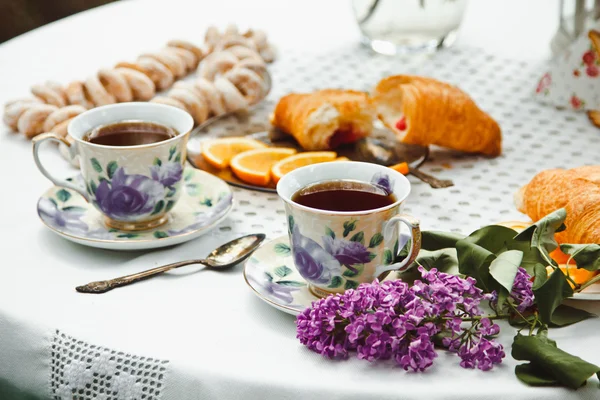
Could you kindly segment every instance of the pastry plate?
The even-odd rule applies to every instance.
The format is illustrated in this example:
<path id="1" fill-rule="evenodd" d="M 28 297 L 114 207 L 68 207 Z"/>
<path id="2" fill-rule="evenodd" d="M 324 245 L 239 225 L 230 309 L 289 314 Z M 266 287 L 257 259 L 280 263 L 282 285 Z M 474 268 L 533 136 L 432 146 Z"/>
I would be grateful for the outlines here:
<path id="1" fill-rule="evenodd" d="M 135 250 L 165 247 L 185 242 L 205 234 L 221 222 L 231 210 L 233 204 L 232 189 L 222 180 L 208 173 L 187 166 L 184 172 L 184 189 L 179 200 L 170 212 L 168 222 L 154 229 L 136 232 L 128 232 L 108 228 L 104 223 L 102 214 L 80 194 L 72 190 L 55 186 L 46 191 L 38 201 L 37 208 L 39 217 L 48 228 L 57 234 L 71 241 L 92 247 L 116 250 Z M 80 175 L 67 180 L 81 183 L 83 189 L 83 183 Z"/>
<path id="2" fill-rule="evenodd" d="M 213 167 L 205 161 L 201 153 L 202 142 L 207 140 L 224 137 L 241 136 L 247 136 L 276 147 L 288 147 L 295 148 L 299 151 L 303 151 L 294 139 L 266 123 L 258 123 L 252 120 L 249 115 L 238 114 L 220 119 L 216 119 L 194 131 L 188 141 L 187 150 L 188 161 L 195 167 L 208 172 L 235 186 L 266 192 L 275 192 L 275 184 L 265 187 L 258 186 L 246 183 L 235 176 L 229 168 L 219 169 Z M 340 157 L 346 157 L 354 161 L 370 162 L 385 165 L 392 165 L 406 161 L 411 169 L 416 169 L 426 161 L 429 155 L 428 147 L 400 143 L 394 138 L 394 133 L 377 123 L 371 136 L 356 143 L 339 147 L 336 151 Z"/>

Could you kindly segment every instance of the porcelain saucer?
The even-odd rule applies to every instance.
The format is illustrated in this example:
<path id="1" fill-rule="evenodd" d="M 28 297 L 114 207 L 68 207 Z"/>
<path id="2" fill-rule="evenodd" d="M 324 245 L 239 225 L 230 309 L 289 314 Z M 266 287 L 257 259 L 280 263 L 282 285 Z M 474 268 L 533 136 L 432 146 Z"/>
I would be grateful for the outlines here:
<path id="1" fill-rule="evenodd" d="M 39 200 L 37 206 L 38 214 L 43 223 L 55 233 L 71 241 L 92 247 L 116 250 L 134 250 L 164 247 L 182 243 L 198 237 L 210 231 L 228 215 L 233 205 L 233 196 L 230 187 L 222 180 L 206 172 L 188 166 L 184 172 L 184 189 L 179 200 L 170 212 L 168 222 L 154 229 L 136 232 L 122 231 L 106 227 L 100 212 L 77 192 L 64 188 L 55 186 L 44 193 Z M 84 187 L 81 175 L 67 179 L 79 183 Z"/>

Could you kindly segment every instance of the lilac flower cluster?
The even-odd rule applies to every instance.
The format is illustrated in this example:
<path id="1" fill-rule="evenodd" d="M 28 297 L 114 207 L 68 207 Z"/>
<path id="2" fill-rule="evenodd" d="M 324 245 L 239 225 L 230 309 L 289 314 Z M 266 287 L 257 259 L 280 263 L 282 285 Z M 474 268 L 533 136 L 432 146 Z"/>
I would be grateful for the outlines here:
<path id="1" fill-rule="evenodd" d="M 523 312 L 534 305 L 534 296 L 532 288 L 533 283 L 530 278 L 531 278 L 524 268 L 519 267 L 514 281 L 512 290 L 510 295 L 514 301 L 516 308 L 519 312 Z"/>
<path id="2" fill-rule="evenodd" d="M 310 349 L 330 358 L 347 358 L 350 352 L 355 351 L 358 358 L 370 361 L 392 359 L 405 370 L 422 371 L 431 366 L 435 357 L 434 340 L 443 335 L 442 345 L 460 356 L 462 367 L 488 369 L 500 362 L 504 356 L 502 346 L 488 338 L 499 333 L 499 327 L 488 319 L 481 317 L 482 312 L 478 305 L 484 300 L 491 300 L 491 295 L 485 294 L 475 286 L 476 281 L 470 277 L 465 279 L 433 270 L 428 271 L 419 266 L 422 277 L 411 286 L 400 280 L 362 284 L 355 290 L 349 290 L 342 294 L 329 296 L 314 303 L 297 318 L 297 338 Z M 463 328 L 464 321 L 471 321 L 469 329 Z"/>

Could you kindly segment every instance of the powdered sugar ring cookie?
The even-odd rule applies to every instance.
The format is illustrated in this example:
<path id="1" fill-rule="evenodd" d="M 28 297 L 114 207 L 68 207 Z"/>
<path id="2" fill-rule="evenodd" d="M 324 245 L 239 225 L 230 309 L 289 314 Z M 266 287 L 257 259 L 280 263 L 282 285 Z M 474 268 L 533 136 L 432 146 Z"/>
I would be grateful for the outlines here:
<path id="1" fill-rule="evenodd" d="M 216 116 L 226 113 L 226 109 L 222 97 L 220 93 L 214 85 L 209 81 L 203 78 L 199 78 L 194 82 L 193 86 L 204 98 L 208 106 L 210 114 Z"/>
<path id="2" fill-rule="evenodd" d="M 186 109 L 190 114 L 193 118 L 196 124 L 200 124 L 204 122 L 208 117 L 208 108 L 203 98 L 198 96 L 195 96 L 194 93 L 188 90 L 180 89 L 174 89 L 169 92 L 168 97 L 179 101 L 184 104 Z"/>
<path id="3" fill-rule="evenodd" d="M 46 119 L 49 115 L 58 109 L 56 106 L 48 104 L 34 104 L 20 116 L 17 126 L 19 132 L 23 133 L 26 137 L 31 138 L 43 132 L 43 126 Z"/>
<path id="4" fill-rule="evenodd" d="M 209 26 L 206 31 L 205 34 L 205 43 L 208 47 L 209 51 L 213 51 L 215 47 L 221 38 L 221 35 L 218 29 L 214 26 Z"/>
<path id="5" fill-rule="evenodd" d="M 263 60 L 259 54 L 254 50 L 244 46 L 239 45 L 235 45 L 228 48 L 227 51 L 235 55 L 240 61 L 246 59 L 253 59 L 257 61 L 263 62 Z"/>
<path id="6" fill-rule="evenodd" d="M 268 46 L 260 50 L 260 55 L 265 62 L 270 63 L 274 61 L 276 57 L 276 53 L 274 48 L 272 46 Z"/>
<path id="7" fill-rule="evenodd" d="M 155 85 L 149 77 L 143 73 L 131 68 L 120 68 L 122 67 L 114 69 L 118 72 L 125 78 L 133 93 L 134 100 L 146 101 L 150 100 L 156 93 Z"/>
<path id="8" fill-rule="evenodd" d="M 73 81 L 67 85 L 65 90 L 68 101 L 69 104 L 76 105 L 80 105 L 88 109 L 94 106 L 87 98 L 84 89 L 83 83 L 79 81 Z"/>
<path id="9" fill-rule="evenodd" d="M 248 69 L 236 67 L 226 73 L 224 77 L 228 79 L 244 96 L 248 104 L 254 104 L 261 100 L 264 97 L 265 87 L 264 83 L 260 76 L 254 72 Z"/>
<path id="10" fill-rule="evenodd" d="M 200 62 L 205 56 L 204 51 L 200 48 L 189 42 L 182 40 L 171 40 L 166 44 L 170 47 L 179 48 L 184 49 L 190 51 L 195 54 L 196 60 L 196 64 Z"/>
<path id="11" fill-rule="evenodd" d="M 59 107 L 62 107 L 66 105 L 66 101 L 61 92 L 57 91 L 50 86 L 46 84 L 36 84 L 31 87 L 32 94 L 42 99 L 45 103 Z"/>
<path id="12" fill-rule="evenodd" d="M 213 51 L 218 52 L 223 51 L 235 46 L 240 46 L 248 48 L 255 51 L 257 50 L 255 43 L 248 39 L 241 36 L 236 36 L 232 37 L 225 37 L 220 40 Z"/>
<path id="13" fill-rule="evenodd" d="M 49 131 L 61 136 L 61 137 L 65 137 L 68 133 L 68 125 L 71 121 L 74 118 L 69 118 L 53 126 Z"/>
<path id="14" fill-rule="evenodd" d="M 218 74 L 222 74 L 235 66 L 239 61 L 236 56 L 229 52 L 224 51 L 222 52 L 218 52 L 212 53 L 206 57 L 200 65 L 198 71 L 200 77 L 213 81 Z"/>
<path id="15" fill-rule="evenodd" d="M 70 119 L 86 111 L 86 109 L 79 105 L 70 105 L 58 109 L 53 112 L 48 116 L 44 122 L 43 127 L 44 132 L 52 131 L 55 126 L 60 124 L 65 121 Z"/>
<path id="16" fill-rule="evenodd" d="M 227 111 L 230 112 L 246 109 L 248 107 L 248 103 L 240 91 L 227 79 L 221 76 L 214 81 L 214 85 L 220 93 L 224 101 Z"/>
<path id="17" fill-rule="evenodd" d="M 91 76 L 84 82 L 84 90 L 86 97 L 90 99 L 92 103 L 96 106 L 100 106 L 117 103 L 115 97 L 106 90 L 102 84 L 97 76 Z"/>
<path id="18" fill-rule="evenodd" d="M 18 121 L 22 114 L 34 105 L 39 104 L 44 104 L 40 99 L 33 97 L 31 98 L 18 100 L 7 103 L 4 108 L 3 122 L 11 128 L 11 129 L 16 130 L 18 125 Z"/>
<path id="19" fill-rule="evenodd" d="M 186 75 L 190 71 L 195 70 L 198 64 L 198 61 L 194 53 L 188 50 L 182 48 L 172 47 L 168 47 L 163 51 L 169 52 L 178 57 L 184 62 L 186 69 Z"/>
<path id="20" fill-rule="evenodd" d="M 261 30 L 248 30 L 243 36 L 253 41 L 259 50 L 264 48 L 268 46 L 267 36 L 265 32 Z"/>
<path id="21" fill-rule="evenodd" d="M 140 57 L 137 61 L 138 66 L 142 68 L 144 73 L 153 81 L 155 85 L 158 90 L 163 90 L 169 88 L 173 83 L 175 78 L 172 72 L 163 64 L 153 58 L 147 57 Z"/>
<path id="22" fill-rule="evenodd" d="M 144 54 L 139 57 L 148 57 L 153 58 L 166 66 L 173 74 L 175 78 L 179 78 L 184 76 L 186 72 L 185 64 L 180 58 L 173 54 L 168 52 L 162 51 L 157 52 Z"/>
<path id="23" fill-rule="evenodd" d="M 237 25 L 231 23 L 226 26 L 223 37 L 224 36 L 235 36 L 239 35 L 239 31 Z"/>
<path id="24" fill-rule="evenodd" d="M 188 112 L 188 111 L 183 103 L 175 99 L 167 97 L 159 96 L 154 98 L 149 102 L 168 105 L 176 107 Z"/>
<path id="25" fill-rule="evenodd" d="M 236 68 L 243 68 L 248 69 L 254 72 L 261 77 L 262 80 L 265 80 L 268 74 L 267 67 L 266 63 L 262 59 L 260 60 L 250 59 L 249 58 L 242 60 L 236 64 Z"/>
<path id="26" fill-rule="evenodd" d="M 133 100 L 133 93 L 125 78 L 113 69 L 102 68 L 98 73 L 98 78 L 108 93 L 114 96 L 117 102 L 129 102 Z"/>

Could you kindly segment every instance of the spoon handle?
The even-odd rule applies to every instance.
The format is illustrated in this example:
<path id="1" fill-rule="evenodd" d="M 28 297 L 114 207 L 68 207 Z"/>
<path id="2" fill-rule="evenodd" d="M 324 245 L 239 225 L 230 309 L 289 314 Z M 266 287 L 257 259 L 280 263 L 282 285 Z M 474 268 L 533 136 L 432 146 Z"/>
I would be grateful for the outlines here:
<path id="1" fill-rule="evenodd" d="M 428 184 L 435 189 L 440 188 L 444 188 L 453 186 L 455 184 L 450 180 L 441 180 L 418 169 L 409 169 L 409 173 L 414 176 L 418 179 Z"/>
<path id="2" fill-rule="evenodd" d="M 147 279 L 173 269 L 193 264 L 205 264 L 207 260 L 196 259 L 198 260 L 189 260 L 173 263 L 147 270 L 133 274 L 120 277 L 108 280 L 92 282 L 75 288 L 79 293 L 92 293 L 97 294 L 104 293 L 118 287 L 125 286 L 142 280 Z"/>

